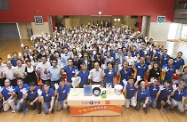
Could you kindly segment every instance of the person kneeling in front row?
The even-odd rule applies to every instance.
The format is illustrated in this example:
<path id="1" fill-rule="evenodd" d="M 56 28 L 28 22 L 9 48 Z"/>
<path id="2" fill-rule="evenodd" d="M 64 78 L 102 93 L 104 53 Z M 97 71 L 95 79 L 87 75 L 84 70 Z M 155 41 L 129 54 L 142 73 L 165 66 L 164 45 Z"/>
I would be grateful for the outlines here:
<path id="1" fill-rule="evenodd" d="M 2 95 L 3 105 L 2 103 L 4 111 L 8 111 L 10 108 L 11 106 L 13 114 L 15 111 L 15 103 L 16 97 L 14 97 L 13 90 L 14 92 L 14 87 L 9 84 L 11 84 L 9 79 L 7 79 L 4 81 L 4 85 L 6 86 L 1 87 L 0 91 L 0 93 L 1 91 L 0 96 Z M 4 101 L 3 99 L 4 97 Z"/>
<path id="2" fill-rule="evenodd" d="M 41 99 L 42 100 L 44 101 L 44 113 L 47 114 L 55 112 L 54 111 L 54 91 L 51 87 L 50 89 L 50 83 L 49 82 L 45 82 L 44 85 L 44 89 L 42 90 Z"/>
<path id="3" fill-rule="evenodd" d="M 139 80 L 141 81 L 137 80 L 135 84 L 135 86 L 137 89 L 137 95 L 136 93 L 137 101 L 136 110 L 140 110 L 141 106 L 141 103 L 143 103 L 142 108 L 145 114 L 147 114 L 147 109 L 150 96 L 149 88 L 148 90 L 146 87 L 146 85 L 144 80 Z M 138 82 L 140 82 L 140 86 L 138 86 Z"/>
<path id="4" fill-rule="evenodd" d="M 18 99 L 19 99 L 16 106 L 16 111 L 21 111 L 22 109 L 23 113 L 23 114 L 27 114 L 28 113 L 27 104 L 27 99 L 29 86 L 27 84 L 23 84 L 23 83 L 22 79 L 18 79 L 17 82 L 17 86 L 15 87 L 15 91 L 13 93 L 15 96 L 17 94 L 18 95 Z"/>
<path id="5" fill-rule="evenodd" d="M 183 113 L 185 110 L 185 106 L 184 102 L 187 95 L 187 90 L 185 88 L 185 83 L 182 81 L 180 81 L 178 87 L 177 89 L 177 87 L 173 87 L 173 92 L 171 94 L 172 98 L 171 96 L 171 106 L 173 110 L 175 106 L 176 107 L 177 107 L 179 111 Z"/>
<path id="6" fill-rule="evenodd" d="M 136 96 L 135 98 L 136 89 L 134 85 L 134 80 L 135 79 L 131 78 L 127 81 L 129 82 L 125 81 L 123 81 L 127 83 L 125 83 L 124 84 L 124 93 L 126 94 L 125 97 L 125 104 L 126 108 L 129 108 L 131 104 L 132 107 L 136 107 Z"/>
<path id="7" fill-rule="evenodd" d="M 39 98 L 38 91 L 40 90 L 38 86 L 37 87 L 34 81 L 32 82 L 30 82 L 29 85 L 30 86 L 28 92 L 28 100 L 30 101 L 30 105 L 29 103 L 31 109 L 34 110 L 37 108 L 38 108 L 38 114 L 42 113 L 41 112 L 41 103 L 38 98 Z"/>
<path id="8" fill-rule="evenodd" d="M 67 101 L 67 97 L 70 91 L 70 87 L 69 84 L 65 84 L 65 80 L 64 79 L 60 79 L 59 84 L 61 85 L 55 84 L 55 88 L 56 90 L 55 91 L 57 94 L 58 101 L 57 106 L 57 111 L 59 111 L 63 109 L 67 109 L 68 108 Z"/>

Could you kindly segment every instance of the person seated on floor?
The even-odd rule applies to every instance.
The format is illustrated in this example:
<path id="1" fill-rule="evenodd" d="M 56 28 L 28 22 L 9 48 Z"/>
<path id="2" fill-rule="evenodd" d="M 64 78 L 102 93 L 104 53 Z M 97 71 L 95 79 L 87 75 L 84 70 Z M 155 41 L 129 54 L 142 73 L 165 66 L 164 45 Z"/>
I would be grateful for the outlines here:
<path id="1" fill-rule="evenodd" d="M 39 94 L 38 96 L 38 90 L 40 90 L 38 86 L 35 85 L 37 84 L 33 81 L 34 82 L 30 82 L 29 85 L 28 95 L 28 99 L 30 103 L 29 104 L 31 109 L 34 110 L 37 108 L 38 108 L 38 114 L 42 113 L 41 112 L 41 103 L 38 99 Z"/>
<path id="2" fill-rule="evenodd" d="M 70 87 L 69 84 L 65 84 L 65 80 L 64 79 L 60 79 L 59 81 L 59 85 L 57 84 L 55 84 L 55 90 L 56 88 L 55 92 L 57 93 L 58 104 L 57 102 L 57 111 L 59 111 L 63 109 L 67 109 L 68 108 L 67 101 L 67 97 L 70 91 Z"/>
<path id="3" fill-rule="evenodd" d="M 16 111 L 21 111 L 22 110 L 24 115 L 28 113 L 27 104 L 27 98 L 29 87 L 27 84 L 24 84 L 22 79 L 17 79 L 17 87 L 16 85 L 15 89 L 13 93 L 15 97 L 16 93 L 18 97 L 18 101 L 16 107 Z"/>
<path id="4" fill-rule="evenodd" d="M 128 82 L 126 81 L 125 80 L 126 84 L 124 82 L 124 90 L 123 90 L 125 94 L 125 107 L 128 108 L 129 108 L 131 104 L 132 107 L 136 107 L 136 103 L 137 103 L 135 95 L 137 91 L 136 90 L 135 86 L 134 85 L 134 79 L 133 78 L 129 78 Z"/>
<path id="5" fill-rule="evenodd" d="M 176 85 L 173 85 L 173 92 L 171 94 L 172 98 L 171 96 L 171 107 L 173 110 L 176 106 L 177 107 L 179 111 L 183 113 L 185 110 L 185 106 L 184 102 L 186 97 L 187 97 L 187 90 L 185 88 L 185 83 L 182 81 L 180 81 L 177 88 Z"/>
<path id="6" fill-rule="evenodd" d="M 171 81 L 169 80 L 167 80 L 163 83 L 165 84 L 161 84 L 159 87 L 159 90 L 156 96 L 156 102 L 157 100 L 156 105 L 156 107 L 159 109 L 161 109 L 161 101 L 164 101 L 165 103 L 163 107 L 163 112 L 166 113 L 167 113 L 167 108 L 169 108 L 171 104 L 171 98 L 170 100 L 171 94 L 172 90 L 173 92 L 173 87 L 171 85 Z"/>
<path id="7" fill-rule="evenodd" d="M 136 110 L 140 110 L 141 106 L 141 103 L 143 103 L 142 108 L 145 114 L 147 114 L 147 109 L 149 102 L 150 97 L 150 93 L 149 89 L 146 88 L 146 85 L 144 80 L 140 80 L 138 78 L 134 85 L 137 90 L 136 96 L 137 98 L 136 99 L 137 101 Z M 140 85 L 137 84 L 140 82 Z"/>
<path id="8" fill-rule="evenodd" d="M 54 111 L 54 103 L 55 105 L 54 96 L 54 92 L 53 88 L 50 88 L 50 83 L 46 81 L 44 84 L 44 89 L 42 91 L 41 98 L 40 96 L 40 101 L 44 101 L 44 113 L 47 114 L 55 112 Z"/>
<path id="9" fill-rule="evenodd" d="M 10 81 L 11 80 L 7 79 L 4 81 L 4 85 L 6 86 L 1 87 L 0 92 L 1 92 L 0 95 L 1 93 L 0 97 L 2 94 L 3 100 L 4 98 L 3 103 L 3 109 L 4 111 L 8 111 L 10 108 L 11 106 L 12 112 L 13 114 L 15 111 L 15 101 L 16 99 L 13 95 L 13 93 L 14 87 L 10 85 Z"/>

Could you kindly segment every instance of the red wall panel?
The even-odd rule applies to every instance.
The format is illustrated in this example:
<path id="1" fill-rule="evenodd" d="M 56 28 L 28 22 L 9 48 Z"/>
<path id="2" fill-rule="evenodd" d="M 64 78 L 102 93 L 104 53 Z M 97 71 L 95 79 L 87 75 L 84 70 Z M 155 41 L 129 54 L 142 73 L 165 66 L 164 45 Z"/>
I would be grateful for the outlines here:
<path id="1" fill-rule="evenodd" d="M 141 15 L 139 16 L 146 15 L 151 16 L 151 21 L 156 21 L 157 17 L 157 16 L 161 15 L 162 16 L 166 16 L 167 21 L 173 21 L 174 11 L 174 0 L 29 0 L 31 1 L 25 0 L 9 0 L 10 8 L 9 10 L 0 10 L 0 22 L 34 22 L 34 16 L 37 15 L 42 15 L 44 19 L 45 22 L 48 21 L 47 18 L 50 15 L 97 15 L 99 11 L 101 11 L 103 15 Z"/>

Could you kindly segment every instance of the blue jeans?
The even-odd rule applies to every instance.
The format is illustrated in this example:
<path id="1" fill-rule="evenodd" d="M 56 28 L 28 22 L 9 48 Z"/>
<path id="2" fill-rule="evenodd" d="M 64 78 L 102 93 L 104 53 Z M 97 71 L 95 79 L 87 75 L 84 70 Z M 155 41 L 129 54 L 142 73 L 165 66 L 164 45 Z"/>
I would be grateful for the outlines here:
<path id="1" fill-rule="evenodd" d="M 44 113 L 47 114 L 48 114 L 49 110 L 51 106 L 51 101 L 47 102 L 44 101 Z M 52 111 L 54 107 L 55 106 L 53 106 Z M 54 103 L 54 105 L 55 105 L 55 104 Z"/>
<path id="2" fill-rule="evenodd" d="M 21 102 L 20 104 L 20 100 L 19 100 L 16 106 L 16 111 L 20 111 L 23 110 L 23 111 L 27 109 L 27 100 L 23 100 L 22 104 Z"/>
<path id="3" fill-rule="evenodd" d="M 156 98 L 152 98 L 150 97 L 149 101 L 151 105 L 152 108 L 156 108 Z"/>

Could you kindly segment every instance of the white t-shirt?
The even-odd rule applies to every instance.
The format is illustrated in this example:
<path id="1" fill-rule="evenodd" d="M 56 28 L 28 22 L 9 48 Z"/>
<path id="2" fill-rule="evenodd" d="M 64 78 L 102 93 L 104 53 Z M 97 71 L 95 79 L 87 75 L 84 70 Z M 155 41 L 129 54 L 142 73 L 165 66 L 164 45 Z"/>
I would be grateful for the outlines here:
<path id="1" fill-rule="evenodd" d="M 12 68 L 8 69 L 10 68 L 6 67 L 3 73 L 7 79 L 12 80 L 16 79 L 16 77 L 14 77 L 14 73 L 16 73 L 16 68 L 12 66 Z"/>
<path id="2" fill-rule="evenodd" d="M 47 61 L 44 65 L 41 61 L 37 66 L 36 69 L 40 74 L 40 76 L 42 80 L 46 80 L 50 79 L 50 74 L 48 74 L 50 73 L 46 74 L 43 72 L 51 66 L 52 65 L 48 62 Z"/>

